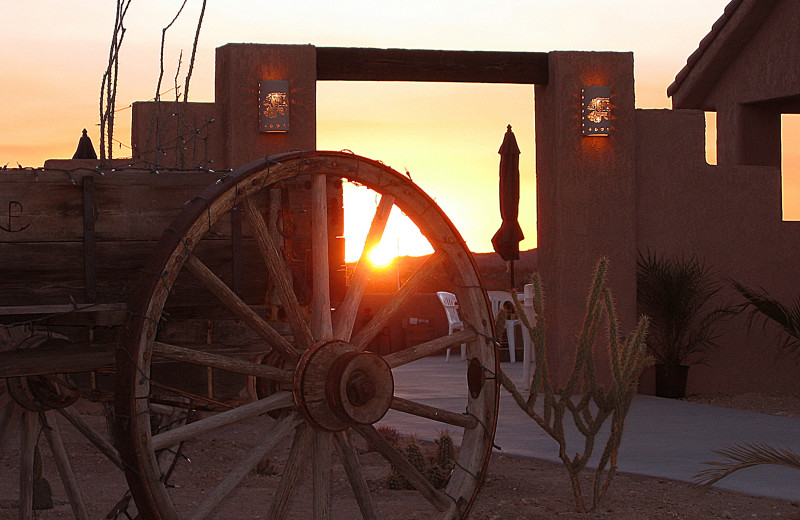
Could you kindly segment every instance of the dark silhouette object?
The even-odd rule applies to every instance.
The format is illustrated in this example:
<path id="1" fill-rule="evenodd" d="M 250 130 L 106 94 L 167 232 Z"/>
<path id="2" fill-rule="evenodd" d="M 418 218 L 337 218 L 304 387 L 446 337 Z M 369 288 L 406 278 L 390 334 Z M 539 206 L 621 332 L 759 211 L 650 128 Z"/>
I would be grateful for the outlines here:
<path id="1" fill-rule="evenodd" d="M 524 237 L 523 233 L 518 222 L 520 189 L 519 170 L 519 156 L 520 152 L 514 135 L 509 124 L 502 144 L 498 152 L 501 156 L 499 171 L 499 198 L 502 223 L 500 228 L 492 238 L 493 249 L 504 259 L 509 262 L 509 267 L 511 287 L 515 287 L 513 261 L 519 260 L 519 243 Z"/>
<path id="2" fill-rule="evenodd" d="M 97 155 L 94 149 L 92 142 L 90 138 L 87 134 L 87 130 L 83 128 L 82 136 L 79 141 L 77 149 L 72 158 L 73 159 L 97 159 Z"/>

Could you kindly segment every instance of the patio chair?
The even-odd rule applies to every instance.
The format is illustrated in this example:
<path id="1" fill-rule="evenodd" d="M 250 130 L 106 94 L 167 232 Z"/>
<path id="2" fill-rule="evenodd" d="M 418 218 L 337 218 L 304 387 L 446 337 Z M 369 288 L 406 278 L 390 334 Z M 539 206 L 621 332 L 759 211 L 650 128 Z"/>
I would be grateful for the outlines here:
<path id="1" fill-rule="evenodd" d="M 445 311 L 448 322 L 448 335 L 456 331 L 464 330 L 464 325 L 459 316 L 457 311 L 458 307 L 457 299 L 455 295 L 451 293 L 443 291 L 438 291 L 437 295 Z M 461 359 L 466 360 L 466 343 L 461 343 Z M 446 354 L 446 362 L 449 362 L 450 352 L 451 348 L 448 348 Z"/>

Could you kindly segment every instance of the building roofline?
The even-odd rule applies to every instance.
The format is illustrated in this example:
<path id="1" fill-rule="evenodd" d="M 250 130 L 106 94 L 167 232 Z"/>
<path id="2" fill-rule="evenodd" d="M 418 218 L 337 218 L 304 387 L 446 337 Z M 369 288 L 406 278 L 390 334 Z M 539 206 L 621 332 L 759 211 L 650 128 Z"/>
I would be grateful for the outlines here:
<path id="1" fill-rule="evenodd" d="M 753 35 L 762 25 L 779 1 L 767 0 L 731 0 L 720 17 L 713 25 L 710 32 L 701 40 L 697 49 L 687 59 L 687 63 L 678 73 L 674 81 L 667 89 L 667 95 L 673 98 L 673 108 L 712 108 L 704 105 L 704 101 L 716 82 L 739 53 L 750 40 Z"/>

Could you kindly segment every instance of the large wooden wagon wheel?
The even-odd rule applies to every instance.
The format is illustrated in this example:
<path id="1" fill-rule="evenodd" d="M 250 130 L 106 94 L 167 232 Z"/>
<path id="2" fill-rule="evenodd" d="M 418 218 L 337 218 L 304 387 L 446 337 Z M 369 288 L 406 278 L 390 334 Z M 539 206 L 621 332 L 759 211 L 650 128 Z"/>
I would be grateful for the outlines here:
<path id="1" fill-rule="evenodd" d="M 127 468 L 128 481 L 143 519 L 211 518 L 226 499 L 241 500 L 247 490 L 236 490 L 247 476 L 282 443 L 288 447 L 277 463 L 275 495 L 257 498 L 258 516 L 276 519 L 292 517 L 291 499 L 298 494 L 305 468 L 310 468 L 311 500 L 301 499 L 300 508 L 312 502 L 311 512 L 297 517 L 321 519 L 341 516 L 332 504 L 345 483 L 364 519 L 383 518 L 375 491 L 371 491 L 354 445 L 354 432 L 394 466 L 418 491 L 413 495 L 430 510 L 428 517 L 442 519 L 463 518 L 472 506 L 492 450 L 498 398 L 497 365 L 488 303 L 471 255 L 456 229 L 436 204 L 407 177 L 381 163 L 343 152 L 306 152 L 274 156 L 246 165 L 221 179 L 188 204 L 184 212 L 165 233 L 145 269 L 146 279 L 132 305 L 130 327 L 123 335 L 123 350 L 116 356 L 119 385 L 116 405 L 120 451 Z M 155 389 L 169 387 L 156 381 L 159 363 L 168 359 L 255 377 L 272 391 L 262 392 L 254 402 L 216 413 L 164 434 L 152 435 L 148 407 Z M 175 344 L 158 339 L 164 309 L 176 292 L 175 281 L 189 275 L 215 295 L 221 312 L 234 314 L 259 337 L 267 364 L 216 354 L 201 346 Z M 199 245 L 219 220 L 236 208 L 242 208 L 245 225 L 256 240 L 262 261 L 279 293 L 289 330 L 284 333 L 253 310 L 203 260 Z M 379 242 L 392 205 L 399 207 L 420 229 L 436 252 L 397 292 L 391 301 L 354 335 L 354 322 L 370 270 L 366 255 Z M 343 179 L 367 186 L 381 196 L 360 260 L 343 300 L 333 308 L 330 294 L 326 187 L 331 179 Z M 307 179 L 312 196 L 313 286 L 309 312 L 300 304 L 283 257 L 266 224 L 259 194 L 286 180 Z M 418 289 L 422 281 L 438 275 L 444 289 L 456 292 L 467 330 L 385 356 L 366 350 L 369 343 Z M 446 487 L 437 490 L 374 426 L 391 409 L 421 417 L 464 434 L 455 465 Z M 463 383 L 463 407 L 458 413 L 395 397 L 392 369 L 463 344 L 468 344 Z M 165 479 L 155 462 L 158 449 L 176 442 L 198 440 L 197 451 L 214 451 L 211 430 L 227 446 L 248 444 L 232 467 L 200 495 L 191 494 L 211 476 L 199 466 L 193 483 Z M 344 470 L 343 482 L 333 482 L 330 474 L 337 458 Z M 263 422 L 227 433 L 221 429 L 257 419 Z M 237 512 L 236 517 L 246 518 L 257 513 Z M 200 464 L 187 449 L 193 465 Z"/>

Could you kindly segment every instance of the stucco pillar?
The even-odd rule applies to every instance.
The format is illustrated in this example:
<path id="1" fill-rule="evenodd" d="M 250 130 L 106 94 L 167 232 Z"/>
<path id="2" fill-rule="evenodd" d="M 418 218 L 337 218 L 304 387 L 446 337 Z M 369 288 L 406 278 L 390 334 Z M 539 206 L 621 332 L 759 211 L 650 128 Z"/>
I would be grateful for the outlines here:
<path id="1" fill-rule="evenodd" d="M 574 336 L 581 329 L 592 272 L 599 258 L 604 256 L 610 259 L 609 285 L 615 297 L 622 331 L 629 331 L 635 324 L 636 207 L 634 150 L 635 130 L 632 53 L 552 52 L 549 56 L 549 79 L 547 84 L 535 86 L 535 115 L 537 186 L 537 215 L 539 267 L 545 288 L 545 313 L 550 370 L 558 384 L 562 384 L 571 371 L 574 360 Z M 582 137 L 581 132 L 581 87 L 610 85 L 612 112 L 612 128 L 609 137 Z M 598 375 L 607 380 L 610 376 L 606 349 L 600 344 L 597 350 Z"/>
<path id="2" fill-rule="evenodd" d="M 222 142 L 222 168 L 234 168 L 264 156 L 294 150 L 314 150 L 316 146 L 316 51 L 313 45 L 301 45 L 228 44 L 216 49 L 216 86 L 215 98 Z M 260 133 L 259 128 L 259 115 L 258 88 L 260 80 L 289 80 L 290 130 L 285 133 Z"/>

